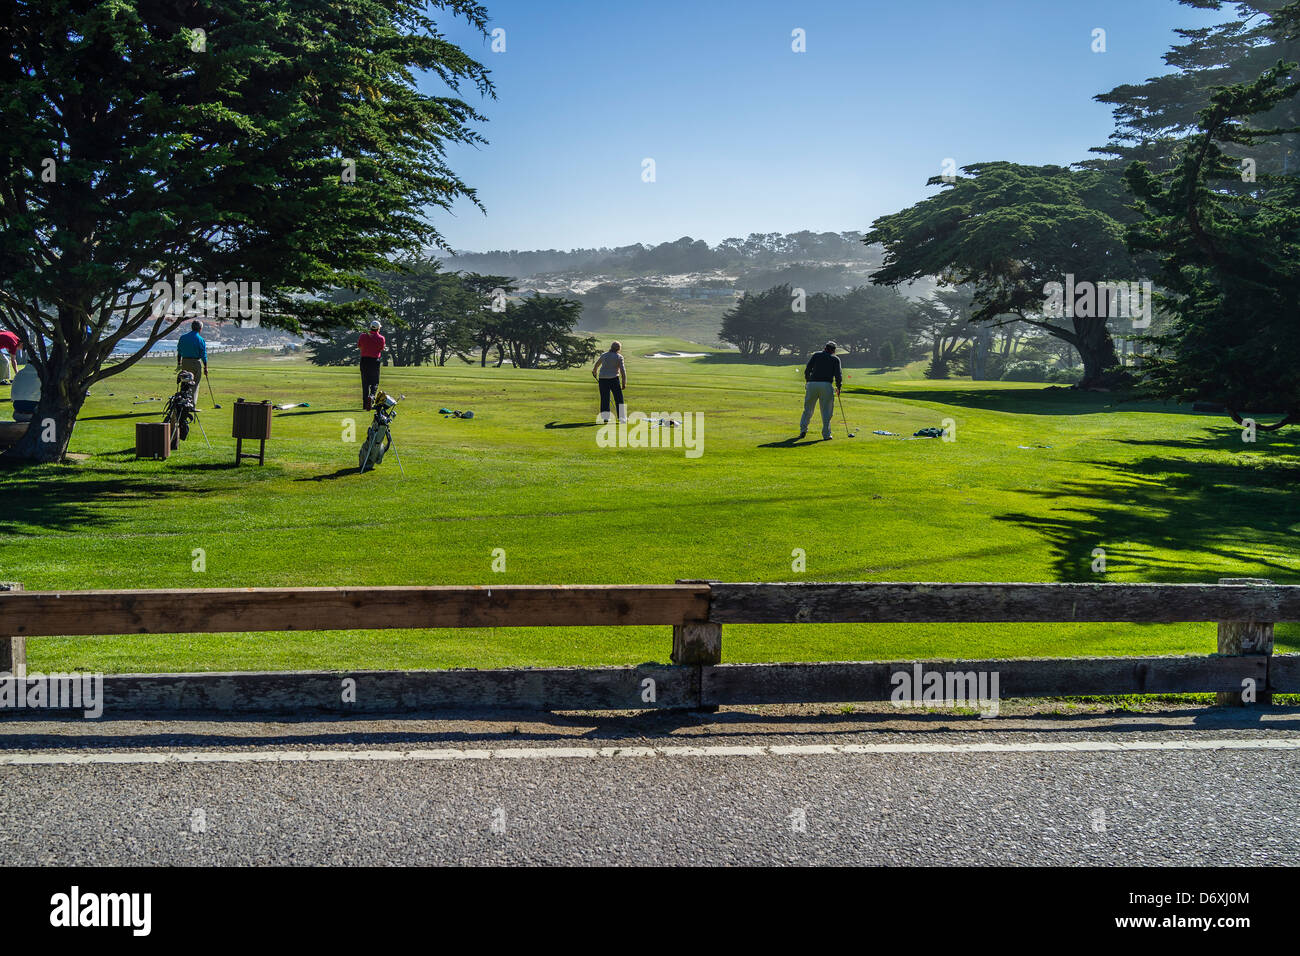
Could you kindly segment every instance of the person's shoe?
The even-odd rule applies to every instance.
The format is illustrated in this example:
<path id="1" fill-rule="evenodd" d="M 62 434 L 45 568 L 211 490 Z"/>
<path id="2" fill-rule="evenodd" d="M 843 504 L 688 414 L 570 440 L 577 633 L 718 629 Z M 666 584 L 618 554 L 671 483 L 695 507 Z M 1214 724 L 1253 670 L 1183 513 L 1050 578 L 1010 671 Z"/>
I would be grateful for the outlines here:
<path id="1" fill-rule="evenodd" d="M 825 434 L 822 436 L 823 440 L 832 440 L 833 436 L 830 434 Z"/>
<path id="2" fill-rule="evenodd" d="M 801 440 L 805 438 L 807 434 L 806 430 L 802 430 L 798 435 L 796 440 Z"/>

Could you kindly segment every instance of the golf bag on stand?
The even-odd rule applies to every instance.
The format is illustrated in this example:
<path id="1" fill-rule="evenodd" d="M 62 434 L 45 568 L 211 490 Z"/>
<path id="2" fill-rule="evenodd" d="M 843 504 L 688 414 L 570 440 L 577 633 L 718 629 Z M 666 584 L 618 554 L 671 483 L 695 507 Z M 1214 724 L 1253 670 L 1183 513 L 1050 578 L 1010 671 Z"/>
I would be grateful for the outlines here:
<path id="1" fill-rule="evenodd" d="M 396 415 L 396 407 L 402 396 L 394 398 L 381 390 L 374 394 L 374 417 L 368 429 L 367 436 L 358 453 L 359 470 L 363 473 L 381 463 L 385 454 L 393 444 L 390 426 Z M 397 455 L 399 467 L 404 475 L 399 456 L 394 448 L 394 454 Z"/>
<path id="2" fill-rule="evenodd" d="M 168 400 L 165 410 L 163 421 L 171 423 L 171 449 L 176 450 L 180 441 L 187 440 L 191 423 L 196 419 L 196 401 L 197 383 L 192 373 L 183 369 L 177 375 L 177 390 Z"/>

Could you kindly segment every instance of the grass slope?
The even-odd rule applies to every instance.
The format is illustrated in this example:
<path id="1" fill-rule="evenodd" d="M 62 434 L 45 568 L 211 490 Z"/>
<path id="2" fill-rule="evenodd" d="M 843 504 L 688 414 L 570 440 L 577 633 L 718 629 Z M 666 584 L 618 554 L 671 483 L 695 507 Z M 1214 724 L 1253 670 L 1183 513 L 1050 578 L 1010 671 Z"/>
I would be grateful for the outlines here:
<path id="1" fill-rule="evenodd" d="M 0 471 L 0 579 L 21 580 L 28 589 L 480 583 L 654 583 L 689 577 L 731 580 L 1132 581 L 1198 582 L 1231 575 L 1300 582 L 1300 509 L 1292 492 L 1300 466 L 1296 438 L 1262 434 L 1253 446 L 1221 418 L 1012 383 L 928 382 L 912 371 L 850 370 L 843 405 L 859 437 L 847 441 L 837 414 L 834 441 L 790 444 L 801 406 L 800 367 L 745 365 L 734 355 L 652 360 L 641 356 L 658 350 L 705 351 L 672 338 L 626 338 L 631 411 L 704 413 L 704 455 L 691 460 L 679 449 L 597 448 L 594 384 L 585 368 L 561 372 L 469 367 L 384 369 L 384 387 L 406 394 L 394 429 L 406 476 L 391 456 L 372 474 L 356 474 L 357 444 L 345 441 L 347 418 L 365 435 L 356 369 L 315 369 L 297 358 L 248 354 L 216 359 L 212 379 L 222 410 L 203 413 L 212 452 L 197 433 L 167 462 L 136 461 L 132 452 L 134 421 L 158 420 L 162 402 L 133 406 L 134 400 L 167 395 L 173 379 L 167 361 L 148 361 L 95 388 L 73 440 L 77 462 Z M 32 668 L 131 671 L 605 664 L 667 659 L 668 628 L 595 628 L 41 639 L 28 647 Z M 1037 625 L 728 627 L 723 650 L 728 661 L 1197 653 L 1214 650 L 1214 626 Z M 234 466 L 229 411 L 236 397 L 309 402 L 312 407 L 277 413 L 266 466 Z M 874 428 L 906 435 L 947 418 L 956 421 L 956 442 L 874 436 Z M 476 411 L 474 420 L 443 419 L 440 406 Z M 1295 649 L 1300 633 L 1279 627 L 1279 648 Z M 1090 571 L 1096 547 L 1107 550 L 1107 574 Z M 792 571 L 793 549 L 807 552 L 806 572 Z M 506 572 L 490 570 L 497 548 L 506 550 Z M 193 571 L 194 548 L 205 551 L 206 571 Z"/>

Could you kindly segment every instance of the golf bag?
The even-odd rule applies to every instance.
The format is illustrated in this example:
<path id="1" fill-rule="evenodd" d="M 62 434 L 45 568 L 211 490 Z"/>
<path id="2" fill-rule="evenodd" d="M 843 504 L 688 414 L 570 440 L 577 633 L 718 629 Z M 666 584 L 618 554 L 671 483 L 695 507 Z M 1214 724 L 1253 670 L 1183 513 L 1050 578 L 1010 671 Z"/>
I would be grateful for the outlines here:
<path id="1" fill-rule="evenodd" d="M 388 395 L 381 390 L 374 394 L 374 417 L 368 429 L 367 436 L 358 453 L 359 470 L 364 473 L 382 462 L 384 456 L 393 443 L 390 427 L 396 415 L 396 407 L 399 400 Z"/>
<path id="2" fill-rule="evenodd" d="M 197 383 L 193 374 L 186 370 L 181 370 L 177 377 L 177 391 L 168 400 L 165 410 L 163 421 L 171 423 L 171 446 L 173 450 L 178 448 L 179 441 L 187 439 L 190 427 L 196 415 L 196 401 Z"/>

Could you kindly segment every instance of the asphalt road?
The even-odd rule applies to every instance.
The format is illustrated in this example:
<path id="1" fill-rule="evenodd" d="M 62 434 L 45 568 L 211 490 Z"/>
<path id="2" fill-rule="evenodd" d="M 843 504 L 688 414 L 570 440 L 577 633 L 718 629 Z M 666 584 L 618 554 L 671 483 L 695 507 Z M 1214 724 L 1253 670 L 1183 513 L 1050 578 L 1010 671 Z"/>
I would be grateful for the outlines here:
<path id="1" fill-rule="evenodd" d="M 0 864 L 144 865 L 149 864 L 958 864 L 1245 865 L 1300 864 L 1300 710 L 1280 709 L 1222 714 L 1200 709 L 1149 715 L 898 719 L 896 714 L 725 712 L 716 715 L 665 717 L 500 714 L 433 721 L 332 721 L 283 724 L 220 722 L 11 722 L 0 728 Z"/>

